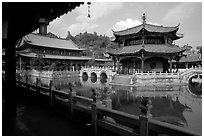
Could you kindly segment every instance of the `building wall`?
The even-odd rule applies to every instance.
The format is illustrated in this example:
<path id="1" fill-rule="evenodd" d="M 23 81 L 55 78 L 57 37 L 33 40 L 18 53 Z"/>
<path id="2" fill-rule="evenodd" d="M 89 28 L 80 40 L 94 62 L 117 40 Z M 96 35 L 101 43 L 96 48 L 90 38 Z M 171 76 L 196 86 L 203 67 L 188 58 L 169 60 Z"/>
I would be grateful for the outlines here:
<path id="1" fill-rule="evenodd" d="M 163 72 L 163 58 L 157 58 L 151 57 L 153 58 L 149 58 L 145 60 L 144 67 L 144 72 L 149 72 L 147 71 L 152 72 Z"/>

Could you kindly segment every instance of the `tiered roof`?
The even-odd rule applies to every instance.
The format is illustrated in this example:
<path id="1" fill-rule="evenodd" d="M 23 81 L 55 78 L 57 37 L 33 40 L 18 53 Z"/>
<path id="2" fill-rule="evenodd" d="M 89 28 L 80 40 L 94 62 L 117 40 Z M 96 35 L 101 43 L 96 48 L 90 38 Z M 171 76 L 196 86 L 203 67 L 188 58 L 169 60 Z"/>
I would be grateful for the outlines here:
<path id="1" fill-rule="evenodd" d="M 169 53 L 178 53 L 186 50 L 181 48 L 182 47 L 169 45 L 159 44 L 161 45 L 157 44 L 149 44 L 144 46 L 142 45 L 136 45 L 121 47 L 117 49 L 113 49 L 113 50 L 107 52 L 111 55 L 120 55 L 133 54 L 138 53 L 143 50 L 144 51 L 151 53 L 164 53 L 162 54 Z"/>
<path id="2" fill-rule="evenodd" d="M 198 62 L 202 62 L 202 58 L 201 54 L 190 54 L 186 56 L 184 56 L 178 61 L 181 63 L 189 63 L 194 62 L 192 63 Z"/>
<path id="3" fill-rule="evenodd" d="M 29 44 L 30 45 L 41 47 L 53 48 L 69 50 L 83 51 L 86 49 L 79 48 L 72 40 L 68 40 L 56 38 L 52 38 L 45 36 L 44 36 L 37 34 L 29 34 L 23 37 L 21 42 L 17 49 L 18 49 L 18 52 L 17 52 L 20 56 L 33 58 L 38 56 L 37 53 L 33 53 L 25 46 Z M 61 59 L 78 60 L 89 60 L 92 58 L 88 57 L 82 56 L 78 57 L 76 56 L 71 56 L 55 55 L 43 54 L 43 58 L 52 59 Z"/>
<path id="4" fill-rule="evenodd" d="M 123 36 L 136 34 L 138 33 L 143 29 L 144 29 L 148 32 L 153 33 L 171 33 L 171 36 L 172 40 L 176 40 L 183 37 L 183 35 L 177 36 L 179 35 L 175 33 L 178 31 L 179 27 L 179 25 L 178 25 L 174 27 L 167 27 L 155 25 L 149 24 L 144 23 L 146 24 L 142 24 L 134 27 L 119 31 L 113 31 L 114 36 L 115 34 L 116 40 L 119 37 Z"/>
<path id="5" fill-rule="evenodd" d="M 142 24 L 134 27 L 119 31 L 113 31 L 114 33 L 114 35 L 118 35 L 123 36 L 121 35 L 135 34 L 139 32 L 140 30 L 144 28 L 146 30 L 150 32 L 158 32 L 162 33 L 169 32 L 177 31 L 179 29 L 178 26 L 180 25 L 178 25 L 174 27 L 167 27 L 159 26 L 150 24 L 146 24 L 144 25 Z"/>
<path id="6" fill-rule="evenodd" d="M 79 48 L 72 40 L 68 40 L 56 38 L 52 38 L 45 36 L 44 36 L 37 34 L 29 34 L 25 36 L 24 36 L 19 47 L 23 46 L 24 44 L 25 43 L 37 46 L 44 47 L 55 48 L 62 49 L 73 50 L 77 50 L 82 51 L 80 50 L 84 50 L 86 49 Z"/>
<path id="7" fill-rule="evenodd" d="M 119 31 L 113 31 L 113 33 L 115 37 L 115 42 L 119 42 L 120 44 L 120 40 L 123 39 L 129 38 L 129 36 L 133 36 L 135 37 L 143 35 L 144 35 L 145 37 L 146 33 L 151 33 L 152 35 L 156 34 L 160 33 L 158 34 L 164 35 L 171 38 L 173 40 L 179 39 L 179 38 L 183 37 L 183 35 L 179 36 L 177 34 L 178 28 L 179 30 L 179 25 L 178 25 L 174 27 L 166 27 L 157 25 L 147 24 L 146 22 L 146 18 L 145 14 L 143 14 L 142 19 L 143 19 L 143 23 L 140 25 L 134 27 Z M 164 53 L 162 54 L 169 53 L 177 53 L 185 51 L 186 50 L 178 46 L 170 44 L 140 44 L 138 45 L 133 45 L 121 47 L 117 49 L 109 51 L 108 53 L 112 55 L 118 55 L 135 54 L 141 52 L 139 51 L 143 51 L 151 53 Z"/>

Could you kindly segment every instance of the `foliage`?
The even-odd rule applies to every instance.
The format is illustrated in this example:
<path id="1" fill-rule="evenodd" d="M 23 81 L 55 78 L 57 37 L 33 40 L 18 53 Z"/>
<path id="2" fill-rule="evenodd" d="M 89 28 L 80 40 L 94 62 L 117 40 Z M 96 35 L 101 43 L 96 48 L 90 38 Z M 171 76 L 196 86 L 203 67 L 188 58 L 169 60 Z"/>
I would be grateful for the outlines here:
<path id="1" fill-rule="evenodd" d="M 92 35 L 92 33 L 83 32 L 85 33 L 80 33 L 74 37 L 74 35 L 73 37 L 69 31 L 66 38 L 66 39 L 70 40 L 70 39 L 78 45 L 83 48 L 86 48 L 86 55 L 92 57 L 90 56 L 94 56 L 94 58 L 105 58 L 104 54 L 105 54 L 107 50 L 112 49 L 114 49 L 118 47 L 118 44 L 111 41 L 110 38 L 104 35 L 98 35 L 95 31 Z"/>
<path id="2" fill-rule="evenodd" d="M 90 59 L 87 63 L 88 66 L 92 66 L 96 65 L 96 61 L 94 59 Z"/>
<path id="3" fill-rule="evenodd" d="M 43 70 L 43 68 L 45 65 L 45 61 L 43 57 L 45 55 L 41 54 L 37 54 L 37 57 L 35 58 L 31 58 L 30 63 L 30 65 L 32 69 Z"/>

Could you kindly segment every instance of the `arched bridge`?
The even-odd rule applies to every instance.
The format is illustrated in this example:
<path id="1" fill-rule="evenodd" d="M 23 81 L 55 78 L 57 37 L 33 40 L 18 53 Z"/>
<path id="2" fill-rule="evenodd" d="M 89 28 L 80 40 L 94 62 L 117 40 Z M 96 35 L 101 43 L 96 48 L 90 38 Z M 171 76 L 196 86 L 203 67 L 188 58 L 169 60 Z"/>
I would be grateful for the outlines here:
<path id="1" fill-rule="evenodd" d="M 96 79 L 107 79 L 112 80 L 112 78 L 116 73 L 117 72 L 113 72 L 111 68 L 107 67 L 87 67 L 89 68 L 83 67 L 80 72 L 80 77 L 89 79 L 87 78 Z"/>
<path id="2" fill-rule="evenodd" d="M 202 68 L 189 68 L 191 69 L 187 69 L 186 71 L 180 73 L 180 78 L 184 84 L 185 83 L 188 84 L 189 82 L 190 81 L 200 83 L 202 84 Z"/>

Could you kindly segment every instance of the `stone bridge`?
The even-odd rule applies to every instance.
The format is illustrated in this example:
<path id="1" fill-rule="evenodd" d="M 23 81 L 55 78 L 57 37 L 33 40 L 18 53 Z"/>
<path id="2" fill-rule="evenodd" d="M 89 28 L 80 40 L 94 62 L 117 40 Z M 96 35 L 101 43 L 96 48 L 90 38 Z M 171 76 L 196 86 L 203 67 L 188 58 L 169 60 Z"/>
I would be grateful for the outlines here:
<path id="1" fill-rule="evenodd" d="M 80 73 L 80 77 L 81 77 L 85 80 L 87 79 L 88 81 L 88 78 L 91 78 L 93 83 L 94 82 L 98 79 L 111 80 L 112 80 L 112 78 L 116 73 L 117 72 L 113 72 L 112 69 L 113 68 L 105 67 L 89 67 L 87 68 L 85 67 L 81 69 Z"/>
<path id="2" fill-rule="evenodd" d="M 188 84 L 189 82 L 189 80 L 193 82 L 203 83 L 202 82 L 202 69 L 200 66 L 199 68 L 197 67 L 195 68 L 186 69 L 185 71 L 184 71 L 180 73 L 180 78 L 183 83 Z"/>

